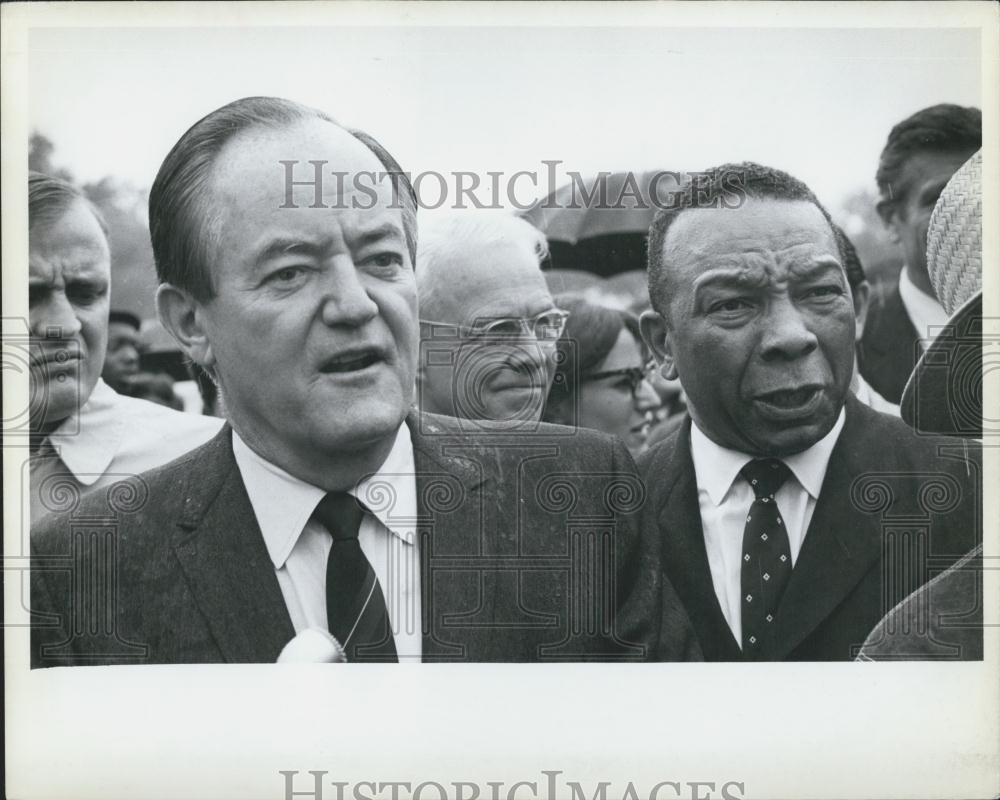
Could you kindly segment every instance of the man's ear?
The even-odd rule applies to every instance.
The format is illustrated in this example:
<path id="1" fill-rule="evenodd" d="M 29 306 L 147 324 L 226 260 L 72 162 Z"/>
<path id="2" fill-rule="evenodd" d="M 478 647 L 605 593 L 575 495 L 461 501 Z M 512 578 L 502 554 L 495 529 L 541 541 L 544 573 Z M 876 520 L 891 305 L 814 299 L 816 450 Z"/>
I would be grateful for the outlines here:
<path id="1" fill-rule="evenodd" d="M 640 316 L 640 329 L 644 342 L 654 357 L 664 378 L 672 380 L 678 378 L 678 373 L 672 351 L 672 340 L 669 326 L 663 316 L 656 311 L 648 310 Z"/>
<path id="2" fill-rule="evenodd" d="M 214 365 L 214 356 L 204 325 L 204 306 L 187 291 L 168 283 L 162 283 L 156 292 L 156 305 L 159 318 L 162 324 L 175 339 L 188 357 L 197 364 L 210 371 Z"/>
<path id="3" fill-rule="evenodd" d="M 856 325 L 855 342 L 860 342 L 862 338 L 869 305 L 871 288 L 867 280 L 863 280 L 856 286 L 852 288 L 852 293 L 855 315 Z"/>
<path id="4" fill-rule="evenodd" d="M 898 207 L 895 201 L 891 199 L 885 198 L 878 201 L 876 205 L 876 211 L 886 227 L 890 240 L 895 244 L 900 244 L 900 238 L 897 225 L 898 221 Z"/>

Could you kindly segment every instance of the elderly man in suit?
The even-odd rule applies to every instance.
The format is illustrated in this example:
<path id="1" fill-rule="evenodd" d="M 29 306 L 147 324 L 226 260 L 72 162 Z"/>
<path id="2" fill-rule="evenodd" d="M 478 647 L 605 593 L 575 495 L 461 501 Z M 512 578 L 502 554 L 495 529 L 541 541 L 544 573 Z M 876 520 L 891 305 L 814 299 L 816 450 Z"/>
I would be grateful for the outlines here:
<path id="1" fill-rule="evenodd" d="M 854 360 L 855 306 L 838 240 L 827 213 L 805 185 L 779 170 L 748 163 L 710 169 L 707 179 L 688 183 L 671 208 L 658 212 L 650 232 L 649 283 L 653 309 L 642 317 L 643 334 L 667 377 L 681 379 L 691 415 L 675 434 L 640 457 L 640 465 L 651 500 L 645 508 L 664 539 L 664 569 L 688 611 L 707 660 L 849 660 L 887 609 L 913 587 L 906 576 L 928 574 L 928 557 L 938 566 L 958 560 L 974 543 L 979 527 L 978 464 L 936 441 L 918 437 L 902 421 L 864 407 L 849 391 Z"/>
<path id="2" fill-rule="evenodd" d="M 465 427 L 475 431 L 482 419 L 529 430 L 539 421 L 555 374 L 556 344 L 565 327 L 567 312 L 557 308 L 539 265 L 548 252 L 544 235 L 522 218 L 468 212 L 430 219 L 421 229 L 421 245 L 417 266 L 423 352 L 417 377 L 418 406 L 424 411 L 478 421 Z"/>
<path id="3" fill-rule="evenodd" d="M 926 248 L 928 223 L 936 201 L 952 175 L 981 145 L 981 112 L 978 108 L 941 104 L 918 111 L 892 128 L 880 157 L 876 179 L 880 195 L 877 210 L 904 262 L 898 279 L 873 294 L 858 355 L 861 374 L 876 391 L 890 402 L 898 404 L 907 381 L 921 353 L 936 331 L 947 322 L 947 317 L 936 297 L 927 275 Z"/>
<path id="4" fill-rule="evenodd" d="M 635 527 L 643 493 L 623 446 L 609 439 L 542 426 L 529 438 L 484 431 L 477 440 L 457 435 L 453 420 L 412 411 L 419 333 L 414 264 L 416 199 L 399 165 L 372 137 L 344 128 L 321 112 L 278 98 L 246 98 L 209 113 L 182 136 L 162 165 L 150 195 L 151 236 L 161 285 L 156 296 L 161 319 L 189 356 L 213 376 L 225 398 L 230 424 L 214 440 L 161 469 L 142 475 L 128 497 L 95 498 L 46 521 L 34 537 L 34 665 L 106 663 L 274 662 L 296 636 L 318 629 L 332 638 L 347 661 L 643 659 L 665 648 L 677 658 L 697 656 L 683 616 L 658 572 L 656 534 Z M 96 572 L 98 591 L 114 576 L 114 587 L 89 605 L 78 601 L 81 583 Z M 88 560 L 95 520 L 110 518 L 99 542 L 111 542 L 97 565 Z M 95 605 L 99 619 L 81 619 Z"/>

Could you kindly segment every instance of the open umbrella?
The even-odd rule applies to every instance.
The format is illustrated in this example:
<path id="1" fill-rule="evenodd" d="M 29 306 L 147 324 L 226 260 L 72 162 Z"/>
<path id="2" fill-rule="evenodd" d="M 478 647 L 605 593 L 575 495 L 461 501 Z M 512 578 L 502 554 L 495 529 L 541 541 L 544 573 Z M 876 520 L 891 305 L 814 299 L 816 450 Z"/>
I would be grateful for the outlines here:
<path id="1" fill-rule="evenodd" d="M 551 268 L 584 270 L 603 277 L 646 267 L 646 240 L 649 226 L 658 209 L 669 203 L 670 193 L 678 187 L 678 173 L 664 170 L 654 171 L 606 173 L 562 186 L 526 210 L 522 216 L 545 233 L 550 245 Z"/>

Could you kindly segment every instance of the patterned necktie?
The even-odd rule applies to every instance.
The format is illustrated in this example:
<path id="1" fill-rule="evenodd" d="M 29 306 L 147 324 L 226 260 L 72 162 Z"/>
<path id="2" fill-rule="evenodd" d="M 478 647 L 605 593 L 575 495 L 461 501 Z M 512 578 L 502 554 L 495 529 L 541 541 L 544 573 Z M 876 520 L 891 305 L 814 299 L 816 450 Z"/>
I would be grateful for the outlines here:
<path id="1" fill-rule="evenodd" d="M 766 658 L 779 602 L 790 577 L 792 566 L 788 535 L 774 498 L 775 494 L 789 476 L 791 471 L 781 460 L 770 459 L 754 459 L 742 468 L 741 473 L 754 491 L 755 499 L 749 510 L 743 536 L 741 569 L 742 613 L 742 648 L 745 660 L 757 660 Z"/>
<path id="2" fill-rule="evenodd" d="M 327 563 L 326 586 L 328 621 L 329 630 L 342 646 L 349 662 L 394 662 L 398 660 L 384 596 L 372 566 L 361 549 L 358 537 L 364 509 L 354 497 L 344 492 L 329 492 L 318 504 L 313 516 L 331 533 L 333 540 Z"/>

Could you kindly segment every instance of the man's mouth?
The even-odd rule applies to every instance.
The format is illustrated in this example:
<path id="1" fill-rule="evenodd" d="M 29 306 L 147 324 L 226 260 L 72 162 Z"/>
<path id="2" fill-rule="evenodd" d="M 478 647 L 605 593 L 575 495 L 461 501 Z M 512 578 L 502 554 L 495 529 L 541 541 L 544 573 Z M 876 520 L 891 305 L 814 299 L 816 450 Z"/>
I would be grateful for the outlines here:
<path id="1" fill-rule="evenodd" d="M 36 367 L 45 367 L 52 368 L 65 365 L 70 366 L 74 365 L 79 362 L 81 358 L 79 353 L 71 350 L 62 350 L 60 351 L 49 352 L 32 355 L 30 359 L 31 366 Z"/>
<path id="2" fill-rule="evenodd" d="M 320 366 L 320 371 L 326 374 L 338 374 L 359 372 L 385 360 L 382 352 L 374 348 L 369 348 L 362 350 L 354 350 L 336 355 L 323 362 Z"/>
<path id="3" fill-rule="evenodd" d="M 778 390 L 757 395 L 754 399 L 759 406 L 768 416 L 785 419 L 806 416 L 814 412 L 823 398 L 822 387 L 815 385 Z"/>

